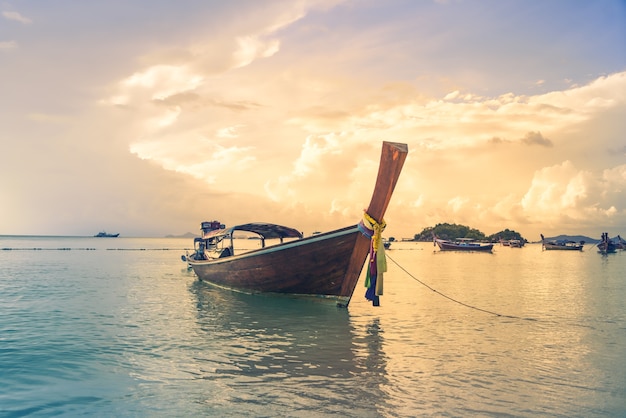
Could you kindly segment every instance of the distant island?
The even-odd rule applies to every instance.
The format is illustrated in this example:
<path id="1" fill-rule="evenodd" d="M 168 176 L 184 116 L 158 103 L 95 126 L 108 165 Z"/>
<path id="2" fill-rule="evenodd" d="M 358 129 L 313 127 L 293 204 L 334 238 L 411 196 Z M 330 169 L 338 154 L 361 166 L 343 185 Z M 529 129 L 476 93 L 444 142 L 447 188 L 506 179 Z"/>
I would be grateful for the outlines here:
<path id="1" fill-rule="evenodd" d="M 513 230 L 505 229 L 490 235 L 486 235 L 481 231 L 464 225 L 444 223 L 434 225 L 434 227 L 425 227 L 421 233 L 414 235 L 413 239 L 406 239 L 406 241 L 432 241 L 433 234 L 442 239 L 452 240 L 460 238 L 470 238 L 479 241 L 496 243 L 502 240 L 519 240 L 526 243 L 531 242 L 541 242 L 540 238 L 530 241 L 520 235 L 521 234 Z M 561 235 L 554 237 L 546 237 L 547 240 L 566 240 L 578 242 L 583 241 L 587 243 L 597 243 L 601 240 L 579 235 Z"/>
<path id="2" fill-rule="evenodd" d="M 547 240 L 553 241 L 551 240 L 559 241 L 561 240 L 578 242 L 583 241 L 586 243 L 598 243 L 601 241 L 598 239 L 596 239 L 585 236 L 579 235 L 557 235 L 559 236 L 551 237 L 545 237 L 546 241 Z"/>
<path id="3" fill-rule="evenodd" d="M 501 240 L 518 240 L 522 242 L 529 242 L 521 234 L 513 230 L 505 229 L 489 236 L 478 230 L 464 225 L 445 223 L 441 223 L 431 227 L 424 228 L 421 233 L 414 235 L 413 241 L 432 241 L 435 234 L 439 239 L 450 240 L 455 240 L 461 238 L 467 238 L 485 242 L 498 242 Z"/>

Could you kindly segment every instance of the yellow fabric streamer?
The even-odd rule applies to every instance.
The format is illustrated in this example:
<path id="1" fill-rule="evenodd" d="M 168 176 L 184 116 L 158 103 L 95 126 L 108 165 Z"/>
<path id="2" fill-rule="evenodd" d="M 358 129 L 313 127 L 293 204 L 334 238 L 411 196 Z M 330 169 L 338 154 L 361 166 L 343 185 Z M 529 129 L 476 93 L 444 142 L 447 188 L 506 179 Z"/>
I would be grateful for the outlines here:
<path id="1" fill-rule="evenodd" d="M 382 232 L 386 226 L 384 219 L 379 223 L 366 212 L 364 212 L 363 221 L 364 226 L 374 231 L 372 238 L 372 247 L 374 254 L 374 258 L 376 261 L 376 272 L 377 270 L 375 295 L 379 296 L 383 294 L 383 273 L 387 271 L 387 265 L 383 241 L 382 238 Z M 369 268 L 366 283 L 366 287 L 369 287 Z"/>
<path id="2" fill-rule="evenodd" d="M 386 223 L 384 219 L 379 223 L 366 212 L 364 212 L 363 221 L 364 225 L 370 229 L 374 231 L 374 233 L 372 237 L 373 245 L 372 244 L 375 254 L 382 245 L 382 231 L 386 228 Z"/>

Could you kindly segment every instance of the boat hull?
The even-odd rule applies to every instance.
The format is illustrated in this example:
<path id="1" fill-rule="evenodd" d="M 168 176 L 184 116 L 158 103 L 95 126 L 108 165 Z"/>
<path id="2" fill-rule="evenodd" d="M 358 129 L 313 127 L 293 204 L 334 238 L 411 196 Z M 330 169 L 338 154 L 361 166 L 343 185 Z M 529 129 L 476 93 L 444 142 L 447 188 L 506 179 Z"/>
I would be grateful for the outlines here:
<path id="1" fill-rule="evenodd" d="M 571 251 L 582 251 L 584 246 L 584 241 L 576 242 L 571 240 L 561 239 L 552 239 L 549 241 L 545 238 L 543 234 L 540 234 L 542 241 L 542 249 L 550 251 L 550 250 Z"/>
<path id="2" fill-rule="evenodd" d="M 478 252 L 492 252 L 493 244 L 474 244 L 476 243 L 468 244 L 457 244 L 452 242 L 448 242 L 440 240 L 436 240 L 436 242 L 441 251 L 455 251 Z"/>
<path id="3" fill-rule="evenodd" d="M 366 251 L 361 251 L 356 256 L 358 265 L 363 266 L 368 250 L 369 240 L 360 233 L 356 225 L 343 229 L 253 251 L 239 255 L 211 261 L 200 261 L 190 260 L 190 264 L 199 279 L 220 287 L 247 293 L 270 293 L 293 297 L 325 300 L 345 306 L 349 301 L 358 280 L 361 270 L 350 270 L 352 256 L 358 243 L 365 238 Z"/>
<path id="4" fill-rule="evenodd" d="M 557 244 L 545 243 L 544 245 L 543 243 L 544 249 L 544 250 L 548 251 L 552 250 L 565 251 L 582 251 L 583 249 L 583 245 L 578 244 L 570 245 L 563 245 Z"/>
<path id="5" fill-rule="evenodd" d="M 617 251 L 617 246 L 613 243 L 601 243 L 597 245 L 599 253 L 604 254 L 616 253 Z"/>

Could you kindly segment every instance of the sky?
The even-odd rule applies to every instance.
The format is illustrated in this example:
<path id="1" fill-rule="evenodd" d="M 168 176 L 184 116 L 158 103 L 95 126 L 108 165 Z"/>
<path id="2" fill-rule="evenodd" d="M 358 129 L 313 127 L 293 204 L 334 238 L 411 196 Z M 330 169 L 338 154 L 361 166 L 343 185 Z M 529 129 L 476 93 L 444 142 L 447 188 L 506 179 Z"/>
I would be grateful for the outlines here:
<path id="1" fill-rule="evenodd" d="M 103 229 L 124 236 L 155 237 L 199 231 L 200 221 L 217 220 L 228 225 L 257 221 L 285 224 L 308 234 L 356 224 L 370 201 L 383 141 L 407 143 L 410 152 L 385 217 L 387 237 L 411 238 L 425 228 L 448 222 L 466 225 L 490 235 L 508 228 L 533 241 L 543 235 L 626 235 L 626 3 L 622 0 L 357 0 L 111 1 L 101 2 L 0 0 L 0 235 L 92 235 Z"/>

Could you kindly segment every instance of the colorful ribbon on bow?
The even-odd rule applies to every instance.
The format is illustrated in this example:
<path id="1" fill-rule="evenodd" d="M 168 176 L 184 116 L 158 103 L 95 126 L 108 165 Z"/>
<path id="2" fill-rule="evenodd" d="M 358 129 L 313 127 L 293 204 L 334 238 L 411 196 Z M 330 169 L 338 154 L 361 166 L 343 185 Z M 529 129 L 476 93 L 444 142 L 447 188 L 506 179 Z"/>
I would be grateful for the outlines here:
<path id="1" fill-rule="evenodd" d="M 382 232 L 386 226 L 385 220 L 378 222 L 368 214 L 364 212 L 363 220 L 357 225 L 361 233 L 370 239 L 370 254 L 368 266 L 366 273 L 366 280 L 365 285 L 367 289 L 365 297 L 373 302 L 374 306 L 378 306 L 379 302 L 378 296 L 383 295 L 383 273 L 387 271 L 387 266 L 385 252 L 382 237 Z"/>

